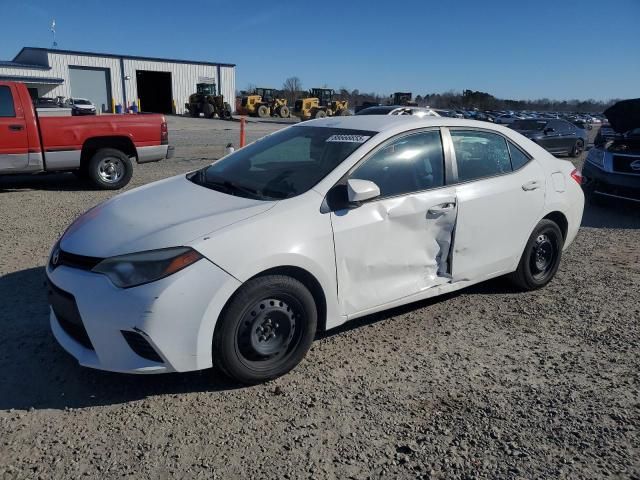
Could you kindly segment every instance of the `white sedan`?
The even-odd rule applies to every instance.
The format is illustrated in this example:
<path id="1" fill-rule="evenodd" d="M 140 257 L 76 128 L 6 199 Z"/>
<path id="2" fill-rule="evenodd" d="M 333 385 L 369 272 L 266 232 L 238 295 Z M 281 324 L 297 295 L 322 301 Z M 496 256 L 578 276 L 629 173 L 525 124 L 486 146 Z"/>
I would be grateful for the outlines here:
<path id="1" fill-rule="evenodd" d="M 584 203 L 579 174 L 568 161 L 559 160 L 514 130 L 481 122 L 440 117 L 386 116 L 353 116 L 308 121 L 276 132 L 198 171 L 170 178 L 123 193 L 93 208 L 77 219 L 53 247 L 47 269 L 51 310 L 50 324 L 57 341 L 84 366 L 113 371 L 136 373 L 180 372 L 208 368 L 215 364 L 239 382 L 258 383 L 286 373 L 303 359 L 317 333 L 364 315 L 454 291 L 494 277 L 509 275 L 522 290 L 541 288 L 554 277 L 563 252 L 573 240 L 580 225 Z"/>

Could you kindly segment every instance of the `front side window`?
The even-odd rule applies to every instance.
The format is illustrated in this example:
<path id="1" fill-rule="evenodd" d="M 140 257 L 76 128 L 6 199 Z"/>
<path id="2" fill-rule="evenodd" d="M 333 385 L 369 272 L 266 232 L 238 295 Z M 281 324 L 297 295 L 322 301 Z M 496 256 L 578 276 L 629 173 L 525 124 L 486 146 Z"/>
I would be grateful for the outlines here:
<path id="1" fill-rule="evenodd" d="M 445 181 L 444 174 L 444 159 L 441 140 L 439 131 L 435 130 L 410 135 L 396 140 L 386 145 L 354 170 L 349 178 L 373 181 L 380 189 L 382 197 L 387 197 L 405 194 L 443 186 Z"/>
<path id="2" fill-rule="evenodd" d="M 504 137 L 493 133 L 477 131 L 470 131 L 452 130 L 451 135 L 454 147 L 458 172 L 458 180 L 462 182 L 489 177 L 506 173 L 512 171 L 511 162 L 508 148 Z"/>
<path id="3" fill-rule="evenodd" d="M 308 191 L 341 163 L 358 148 L 374 136 L 378 132 L 322 127 L 295 126 L 269 135 L 201 170 L 188 174 L 190 180 L 199 185 L 233 195 L 263 200 L 275 200 L 293 197 Z"/>
<path id="4" fill-rule="evenodd" d="M 0 86 L 0 117 L 16 117 L 15 110 L 12 95 L 9 86 Z"/>

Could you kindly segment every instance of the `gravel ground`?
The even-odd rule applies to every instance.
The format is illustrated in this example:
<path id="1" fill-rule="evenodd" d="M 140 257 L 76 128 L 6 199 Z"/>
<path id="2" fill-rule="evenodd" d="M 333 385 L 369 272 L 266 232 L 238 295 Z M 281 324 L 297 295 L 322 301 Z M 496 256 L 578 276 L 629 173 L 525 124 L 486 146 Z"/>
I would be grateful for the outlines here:
<path id="1" fill-rule="evenodd" d="M 640 217 L 637 207 L 620 204 L 587 208 L 580 233 L 563 260 L 557 278 L 543 291 L 516 293 L 503 281 L 495 280 L 446 297 L 415 304 L 356 321 L 317 340 L 305 360 L 293 373 L 268 384 L 242 389 L 212 371 L 144 377 L 111 374 L 82 368 L 56 344 L 49 331 L 43 267 L 49 247 L 77 215 L 113 194 L 83 189 L 72 175 L 0 178 L 0 385 L 0 479 L 37 478 L 311 478 L 640 478 Z M 237 139 L 239 124 L 201 119 L 170 118 L 171 139 L 178 153 L 172 160 L 137 167 L 129 188 L 199 167 L 216 158 L 226 142 Z M 249 140 L 283 127 L 277 124 L 250 123 Z"/>

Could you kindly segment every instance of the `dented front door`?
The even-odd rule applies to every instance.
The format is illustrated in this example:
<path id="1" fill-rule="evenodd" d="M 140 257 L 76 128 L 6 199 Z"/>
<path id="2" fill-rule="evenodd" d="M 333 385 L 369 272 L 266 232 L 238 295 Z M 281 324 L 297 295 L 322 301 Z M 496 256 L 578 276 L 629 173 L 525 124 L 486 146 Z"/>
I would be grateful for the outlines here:
<path id="1" fill-rule="evenodd" d="M 366 203 L 355 209 L 339 211 L 331 214 L 334 235 L 339 298 L 345 315 L 351 315 L 411 295 L 436 285 L 449 281 L 449 266 L 448 262 L 452 231 L 455 225 L 457 210 L 454 188 L 446 188 Z"/>
<path id="2" fill-rule="evenodd" d="M 452 233 L 456 223 L 457 203 L 454 187 L 445 186 L 445 166 L 440 131 L 435 129 L 408 134 L 391 140 L 377 149 L 350 173 L 349 178 L 373 181 L 380 189 L 381 196 L 354 208 L 339 210 L 331 213 L 334 236 L 339 299 L 345 315 L 352 315 L 408 296 L 442 283 L 449 282 L 449 255 Z"/>

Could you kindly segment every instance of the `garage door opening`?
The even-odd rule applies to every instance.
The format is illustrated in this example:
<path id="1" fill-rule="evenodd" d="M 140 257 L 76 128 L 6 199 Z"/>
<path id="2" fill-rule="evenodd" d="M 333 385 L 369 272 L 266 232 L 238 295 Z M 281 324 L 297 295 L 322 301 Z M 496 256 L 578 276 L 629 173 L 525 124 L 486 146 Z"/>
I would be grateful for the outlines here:
<path id="1" fill-rule="evenodd" d="M 145 112 L 162 113 L 168 114 L 172 113 L 172 87 L 171 72 L 146 71 L 138 70 L 136 73 L 136 77 L 138 97 L 140 101 L 140 109 Z"/>
<path id="2" fill-rule="evenodd" d="M 107 68 L 98 68 L 75 66 L 69 66 L 70 85 L 71 97 L 87 99 L 91 101 L 99 111 L 106 112 L 110 111 L 112 102 L 110 70 Z"/>

